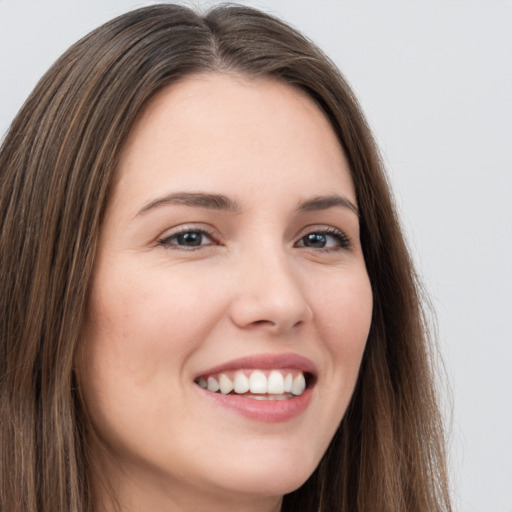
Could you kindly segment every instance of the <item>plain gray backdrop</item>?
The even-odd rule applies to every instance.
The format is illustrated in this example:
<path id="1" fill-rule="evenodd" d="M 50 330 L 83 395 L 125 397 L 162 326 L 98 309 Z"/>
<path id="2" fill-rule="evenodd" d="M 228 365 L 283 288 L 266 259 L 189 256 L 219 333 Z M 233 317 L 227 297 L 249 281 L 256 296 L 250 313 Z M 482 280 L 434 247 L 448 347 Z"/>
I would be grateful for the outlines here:
<path id="1" fill-rule="evenodd" d="M 512 512 L 512 198 L 512 0 L 455 1 L 375 0 L 256 0 L 239 2 L 262 8 L 283 18 L 314 40 L 336 62 L 353 86 L 381 146 L 411 248 L 419 270 L 437 312 L 441 352 L 445 362 L 448 385 L 442 384 L 446 417 L 451 426 L 449 455 L 456 510 L 463 512 Z M 125 0 L 0 0 L 0 137 L 5 133 L 14 115 L 41 75 L 66 48 L 97 25 L 127 10 L 151 3 Z M 188 3 L 202 8 L 217 3 L 213 0 Z"/>

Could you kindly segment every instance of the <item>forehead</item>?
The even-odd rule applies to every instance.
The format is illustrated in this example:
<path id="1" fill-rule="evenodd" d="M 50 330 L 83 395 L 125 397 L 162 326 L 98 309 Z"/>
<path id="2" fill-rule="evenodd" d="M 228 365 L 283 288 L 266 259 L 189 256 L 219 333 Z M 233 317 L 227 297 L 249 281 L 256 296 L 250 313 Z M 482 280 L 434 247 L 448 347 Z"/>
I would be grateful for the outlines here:
<path id="1" fill-rule="evenodd" d="M 345 194 L 355 201 L 350 171 L 340 144 L 327 118 L 311 98 L 298 89 L 274 79 L 252 78 L 232 74 L 210 73 L 191 76 L 162 90 L 150 101 L 137 120 L 129 136 L 122 154 L 118 172 L 118 182 L 130 184 L 139 191 L 164 181 L 190 189 L 221 187 L 220 192 L 227 192 L 238 183 L 257 186 L 259 181 L 265 180 L 267 186 L 284 190 L 294 186 L 310 187 L 312 180 L 316 182 L 317 194 L 329 194 L 334 183 L 343 187 Z"/>

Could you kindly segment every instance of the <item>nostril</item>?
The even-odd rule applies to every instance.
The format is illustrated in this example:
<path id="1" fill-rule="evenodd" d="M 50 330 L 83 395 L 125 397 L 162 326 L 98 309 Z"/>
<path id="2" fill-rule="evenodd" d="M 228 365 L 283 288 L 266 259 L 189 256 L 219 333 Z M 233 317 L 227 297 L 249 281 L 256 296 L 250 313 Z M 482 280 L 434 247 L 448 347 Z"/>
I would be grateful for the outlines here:
<path id="1" fill-rule="evenodd" d="M 253 325 L 263 325 L 268 324 L 272 325 L 275 323 L 268 320 L 258 320 L 253 322 Z"/>

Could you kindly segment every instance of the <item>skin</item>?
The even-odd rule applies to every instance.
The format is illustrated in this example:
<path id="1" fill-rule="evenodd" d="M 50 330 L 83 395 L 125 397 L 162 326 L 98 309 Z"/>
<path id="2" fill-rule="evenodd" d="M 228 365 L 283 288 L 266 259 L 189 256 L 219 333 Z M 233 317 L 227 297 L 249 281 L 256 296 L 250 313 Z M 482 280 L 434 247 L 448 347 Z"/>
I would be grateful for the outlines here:
<path id="1" fill-rule="evenodd" d="M 230 74 L 212 73 L 192 76 L 158 93 L 139 117 L 125 146 L 102 230 L 93 280 L 79 368 L 80 384 L 95 432 L 90 439 L 91 457 L 98 469 L 98 510 L 110 510 L 104 484 L 115 493 L 123 510 L 136 512 L 279 511 L 282 495 L 299 487 L 317 466 L 344 414 L 355 385 L 371 321 L 372 296 L 359 239 L 358 214 L 343 204 L 309 211 L 297 211 L 299 204 L 317 197 L 337 195 L 355 205 L 356 199 L 346 158 L 327 119 L 307 95 L 279 81 L 247 78 Z M 230 360 L 249 355 L 293 353 L 309 358 L 319 371 L 308 408 L 290 421 L 266 422 L 247 418 L 208 399 L 193 380 L 200 372 Z M 160 201 L 163 197 L 180 192 L 222 194 L 238 204 L 236 211 Z M 187 247 L 175 233 L 185 230 L 200 240 L 199 246 Z M 312 246 L 304 236 L 317 232 L 326 247 Z"/>

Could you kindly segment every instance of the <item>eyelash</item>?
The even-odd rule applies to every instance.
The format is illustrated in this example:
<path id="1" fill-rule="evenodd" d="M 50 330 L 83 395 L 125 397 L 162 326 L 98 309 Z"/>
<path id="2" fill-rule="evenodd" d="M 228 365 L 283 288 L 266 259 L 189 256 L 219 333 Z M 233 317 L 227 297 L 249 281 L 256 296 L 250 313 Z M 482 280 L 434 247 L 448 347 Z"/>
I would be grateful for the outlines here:
<path id="1" fill-rule="evenodd" d="M 206 245 L 202 244 L 195 246 L 181 246 L 176 243 L 171 243 L 171 240 L 175 239 L 181 235 L 189 234 L 192 233 L 201 235 L 202 237 L 206 237 L 215 242 L 215 240 L 211 233 L 203 229 L 198 228 L 184 227 L 178 231 L 173 233 L 158 240 L 158 244 L 166 248 L 177 250 L 186 250 L 191 251 L 198 250 L 204 247 Z"/>
<path id="2" fill-rule="evenodd" d="M 295 245 L 296 247 L 298 243 L 303 241 L 307 236 L 314 235 L 322 235 L 336 239 L 339 244 L 334 247 L 325 247 L 314 249 L 314 250 L 326 252 L 331 252 L 344 251 L 350 249 L 351 245 L 350 239 L 341 231 L 335 228 L 327 228 L 323 227 L 325 228 L 314 229 L 310 231 L 303 235 Z M 300 246 L 303 247 L 308 247 L 306 246 Z"/>
<path id="3" fill-rule="evenodd" d="M 294 247 L 302 247 L 320 252 L 335 252 L 348 250 L 351 246 L 351 241 L 342 231 L 332 228 L 320 228 L 312 230 L 304 234 L 294 245 Z M 202 237 L 206 237 L 215 243 L 216 241 L 212 234 L 206 230 L 198 228 L 184 227 L 178 231 L 162 238 L 158 240 L 158 244 L 166 248 L 175 250 L 192 251 L 198 250 L 212 244 L 203 244 L 188 246 L 170 242 L 181 235 L 194 233 Z M 297 245 L 304 242 L 305 238 L 311 235 L 322 235 L 334 238 L 337 242 L 336 247 L 328 247 L 312 248 L 305 245 Z"/>

